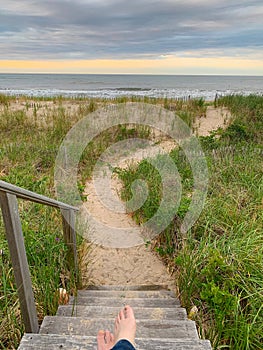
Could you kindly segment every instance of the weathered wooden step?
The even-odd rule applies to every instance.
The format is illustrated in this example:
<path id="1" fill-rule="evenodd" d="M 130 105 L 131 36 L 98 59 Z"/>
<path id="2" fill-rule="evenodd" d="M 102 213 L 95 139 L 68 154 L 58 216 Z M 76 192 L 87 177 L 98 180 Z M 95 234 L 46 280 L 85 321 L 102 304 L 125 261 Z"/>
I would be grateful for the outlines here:
<path id="1" fill-rule="evenodd" d="M 91 285 L 85 288 L 88 290 L 111 290 L 124 291 L 122 290 L 128 291 L 126 290 L 135 291 L 141 291 L 168 290 L 168 286 L 166 285 L 124 285 L 126 286 L 120 285 L 103 285 L 95 286 Z"/>
<path id="2" fill-rule="evenodd" d="M 89 319 L 77 317 L 45 316 L 40 331 L 41 334 L 83 335 L 89 335 L 91 336 L 97 334 L 99 329 L 108 329 L 113 332 L 114 319 Z M 157 333 L 160 338 L 175 338 L 198 339 L 198 335 L 196 329 L 195 322 L 188 320 L 136 320 L 137 324 L 137 329 L 136 333 L 137 337 L 147 337 L 152 338 L 156 336 Z"/>
<path id="3" fill-rule="evenodd" d="M 71 298 L 68 304 L 74 304 L 90 306 L 89 305 L 111 306 L 113 305 L 122 308 L 125 304 L 133 307 L 159 307 L 157 308 L 163 307 L 167 308 L 172 307 L 180 307 L 180 303 L 178 299 L 174 298 L 117 298 L 95 297 L 87 297 L 77 296 L 75 299 Z"/>
<path id="4" fill-rule="evenodd" d="M 121 291 L 113 290 L 79 290 L 78 293 L 78 297 L 98 297 L 119 298 L 176 298 L 175 293 L 171 291 L 164 290 L 148 291 L 130 291 L 125 290 Z"/>
<path id="5" fill-rule="evenodd" d="M 89 318 L 113 318 L 117 315 L 120 310 L 120 308 L 115 307 L 95 306 L 77 305 L 73 307 L 73 305 L 60 305 L 57 311 L 57 316 L 71 316 Z M 141 308 L 135 307 L 133 309 L 136 319 L 152 319 L 159 320 L 157 319 L 178 320 L 182 320 L 187 319 L 186 309 L 178 307 L 174 308 Z"/>
<path id="6" fill-rule="evenodd" d="M 95 335 L 91 337 L 87 336 L 68 336 L 49 334 L 51 335 L 39 334 L 25 334 L 19 347 L 18 350 L 93 350 L 97 348 L 97 343 Z M 206 340 L 200 340 L 176 339 L 176 340 L 156 338 L 148 339 L 142 339 L 138 338 L 136 342 L 138 349 L 143 350 L 150 350 L 148 349 L 160 350 L 211 350 L 210 342 Z"/>

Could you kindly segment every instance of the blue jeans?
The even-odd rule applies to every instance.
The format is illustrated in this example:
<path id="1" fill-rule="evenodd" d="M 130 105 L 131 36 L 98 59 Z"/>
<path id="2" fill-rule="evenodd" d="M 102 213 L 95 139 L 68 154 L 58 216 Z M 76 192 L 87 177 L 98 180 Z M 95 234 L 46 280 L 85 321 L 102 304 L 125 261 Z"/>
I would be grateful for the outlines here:
<path id="1" fill-rule="evenodd" d="M 124 340 L 119 340 L 114 346 L 112 349 L 113 350 L 135 350 L 134 346 L 127 340 L 122 339 Z"/>

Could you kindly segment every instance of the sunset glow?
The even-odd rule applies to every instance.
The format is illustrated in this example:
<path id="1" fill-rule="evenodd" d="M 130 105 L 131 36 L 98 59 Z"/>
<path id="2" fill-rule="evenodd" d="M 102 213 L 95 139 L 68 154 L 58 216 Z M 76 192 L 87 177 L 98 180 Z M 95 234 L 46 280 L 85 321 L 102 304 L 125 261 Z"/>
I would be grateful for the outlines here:
<path id="1" fill-rule="evenodd" d="M 238 59 L 229 57 L 211 58 L 168 57 L 154 60 L 69 60 L 61 60 L 57 61 L 53 60 L 37 61 L 27 60 L 29 61 L 20 60 L 0 61 L 0 71 L 3 73 L 75 73 L 102 74 L 230 74 L 237 75 L 241 74 L 259 75 L 263 74 L 263 60 Z"/>

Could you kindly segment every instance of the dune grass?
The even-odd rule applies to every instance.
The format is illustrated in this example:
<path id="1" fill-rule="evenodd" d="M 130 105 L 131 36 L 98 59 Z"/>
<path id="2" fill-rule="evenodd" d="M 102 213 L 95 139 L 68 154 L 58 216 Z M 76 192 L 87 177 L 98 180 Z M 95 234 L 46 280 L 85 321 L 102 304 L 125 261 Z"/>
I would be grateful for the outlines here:
<path id="1" fill-rule="evenodd" d="M 69 129 L 80 119 L 104 105 L 110 103 L 142 102 L 162 105 L 171 110 L 179 109 L 191 125 L 197 113 L 201 114 L 205 113 L 206 107 L 203 100 L 197 102 L 191 100 L 183 104 L 181 100 L 143 98 L 133 97 L 129 98 L 123 97 L 112 100 L 98 99 L 66 99 L 62 97 L 50 98 L 9 97 L 4 95 L 0 95 L 0 179 L 47 196 L 55 198 L 53 178 L 54 165 L 59 146 Z M 19 206 L 28 260 L 30 268 L 39 321 L 47 314 L 51 315 L 56 312 L 58 301 L 56 290 L 61 287 L 65 288 L 69 293 L 74 293 L 76 286 L 73 281 L 71 271 L 68 272 L 66 258 L 67 250 L 63 241 L 60 211 L 41 205 L 19 200 Z M 2 215 L 0 215 L 0 340 L 0 348 L 16 349 L 24 332 L 24 328 L 21 318 L 16 288 L 7 243 L 5 236 Z M 112 143 L 130 137 L 139 137 L 146 138 L 150 137 L 150 131 L 144 127 L 128 127 L 120 125 L 100 135 L 88 145 L 82 156 L 79 166 L 79 187 L 80 193 L 84 190 L 87 179 L 91 176 L 93 167 L 100 154 Z"/>
<path id="2" fill-rule="evenodd" d="M 205 208 L 196 225 L 184 237 L 179 233 L 178 228 L 188 209 L 192 187 L 191 168 L 182 151 L 176 149 L 171 153 L 182 179 L 183 194 L 177 217 L 155 243 L 155 248 L 175 273 L 182 303 L 190 311 L 195 304 L 199 310 L 194 316 L 202 336 L 211 340 L 215 349 L 260 349 L 262 329 L 262 239 L 262 98 L 253 96 L 248 97 L 230 96 L 216 101 L 217 105 L 227 106 L 236 117 L 233 123 L 224 133 L 222 130 L 200 139 L 209 165 L 210 185 Z M 0 151 L 0 179 L 54 198 L 53 170 L 58 148 L 69 129 L 80 119 L 108 103 L 140 102 L 160 105 L 178 114 L 191 127 L 197 116 L 205 115 L 207 104 L 201 99 L 184 101 L 180 100 L 131 97 L 120 97 L 113 100 L 97 99 L 29 98 L 25 96 L 18 98 L 0 95 L 0 118 L 1 128 Z M 72 294 L 76 289 L 65 259 L 67 250 L 62 238 L 61 216 L 57 210 L 19 200 L 19 205 L 38 314 L 40 323 L 45 314 L 55 314 L 58 303 L 56 289 L 62 287 Z M 24 330 L 20 314 L 16 290 L 2 219 L 0 214 L 0 348 L 16 349 Z M 151 138 L 150 129 L 120 125 L 100 135 L 89 144 L 83 153 L 79 166 L 79 191 L 83 191 L 98 157 L 111 144 L 130 137 Z M 130 184 L 139 176 L 150 182 L 151 192 L 144 206 L 133 214 L 138 222 L 148 220 L 159 207 L 161 188 L 158 173 L 144 160 L 138 167 L 119 174 L 127 186 L 125 196 L 130 197 Z"/>
<path id="3" fill-rule="evenodd" d="M 54 197 L 53 180 L 53 167 L 56 154 L 60 141 L 70 125 L 69 120 L 64 123 L 64 119 L 69 119 L 65 114 L 62 107 L 46 109 L 46 115 L 42 115 L 40 119 L 37 118 L 36 105 L 29 107 L 32 101 L 22 99 L 19 103 L 19 109 L 12 110 L 11 105 L 14 99 L 1 97 L 0 102 L 0 108 L 2 102 L 2 109 L 0 115 L 1 134 L 0 145 L 0 161 L 1 179 L 11 183 L 50 197 Z M 67 250 L 63 240 L 61 218 L 59 211 L 46 206 L 19 200 L 19 207 L 27 254 L 31 275 L 39 320 L 41 321 L 46 314 L 55 314 L 58 303 L 58 296 L 56 292 L 59 287 L 64 287 L 70 294 L 76 289 L 71 274 L 67 269 L 66 255 Z M 7 243 L 5 237 L 2 216 L 0 214 L 0 273 L 1 277 L 0 286 L 0 348 L 16 349 L 24 331 L 19 308 L 18 298 Z M 56 106 L 57 101 L 53 101 Z"/>
<path id="4" fill-rule="evenodd" d="M 263 339 L 263 193 L 263 97 L 253 96 L 227 96 L 216 101 L 216 105 L 225 106 L 230 110 L 234 118 L 233 122 L 225 131 L 219 130 L 206 137 L 199 138 L 206 156 L 209 172 L 209 188 L 204 210 L 196 223 L 187 234 L 182 235 L 179 230 L 180 224 L 187 210 L 191 199 L 189 195 L 192 184 L 191 167 L 181 149 L 176 149 L 170 154 L 176 164 L 182 179 L 182 198 L 176 217 L 155 243 L 155 248 L 174 272 L 182 305 L 188 309 L 190 317 L 196 320 L 201 337 L 210 339 L 214 349 L 253 350 L 262 349 Z M 126 200 L 131 199 L 131 183 L 138 178 L 142 178 L 149 183 L 149 195 L 144 205 L 132 214 L 137 222 L 144 222 L 154 215 L 161 201 L 162 189 L 159 176 L 147 161 L 143 161 L 140 165 L 118 172 L 125 185 L 123 195 Z"/>
<path id="5" fill-rule="evenodd" d="M 55 160 L 59 146 L 69 129 L 82 117 L 96 108 L 95 101 L 68 101 L 62 98 L 46 99 L 32 99 L 24 96 L 17 99 L 13 97 L 8 97 L 0 95 L 0 123 L 1 127 L 0 150 L 0 179 L 55 199 L 53 176 Z M 73 278 L 74 272 L 68 270 L 67 255 L 67 249 L 63 240 L 61 214 L 59 210 L 42 205 L 19 200 L 20 214 L 36 304 L 39 322 L 41 322 L 44 316 L 55 314 L 58 306 L 58 288 L 65 288 L 69 294 L 73 294 L 77 287 Z M 18 347 L 24 328 L 21 318 L 18 299 L 9 252 L 4 230 L 2 215 L 0 215 L 0 332 L 0 348 L 14 349 Z M 82 239 L 78 239 L 79 248 Z"/>

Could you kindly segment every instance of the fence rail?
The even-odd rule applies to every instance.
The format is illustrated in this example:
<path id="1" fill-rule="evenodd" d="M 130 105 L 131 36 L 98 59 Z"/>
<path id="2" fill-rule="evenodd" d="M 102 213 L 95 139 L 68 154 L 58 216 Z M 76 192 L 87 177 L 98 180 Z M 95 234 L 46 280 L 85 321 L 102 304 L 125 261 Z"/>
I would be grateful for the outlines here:
<path id="1" fill-rule="evenodd" d="M 37 314 L 33 292 L 32 283 L 26 253 L 22 228 L 19 212 L 17 198 L 20 198 L 45 205 L 61 209 L 63 233 L 65 242 L 68 247 L 68 262 L 71 269 L 74 269 L 76 276 L 78 275 L 77 251 L 76 242 L 75 219 L 76 212 L 80 209 L 67 204 L 19 187 L 0 180 L 0 201 L 8 244 L 19 298 L 22 317 L 25 325 L 25 331 L 28 333 L 38 333 L 39 329 Z"/>
<path id="2" fill-rule="evenodd" d="M 0 180 L 0 190 L 5 192 L 7 193 L 14 194 L 17 196 L 16 197 L 31 201 L 37 203 L 43 204 L 54 207 L 62 209 L 73 209 L 71 210 L 76 211 L 80 210 L 78 208 L 59 201 L 50 198 L 36 193 L 22 188 L 11 184 Z"/>

